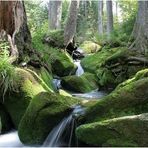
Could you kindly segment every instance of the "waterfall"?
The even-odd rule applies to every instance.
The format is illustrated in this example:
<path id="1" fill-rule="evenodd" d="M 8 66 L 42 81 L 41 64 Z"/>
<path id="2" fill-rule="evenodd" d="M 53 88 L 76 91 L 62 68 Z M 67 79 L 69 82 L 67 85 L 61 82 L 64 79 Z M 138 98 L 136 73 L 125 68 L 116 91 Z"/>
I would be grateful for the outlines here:
<path id="1" fill-rule="evenodd" d="M 56 90 L 60 89 L 61 87 L 61 80 L 59 79 L 53 79 L 53 84 Z"/>
<path id="2" fill-rule="evenodd" d="M 80 60 L 76 60 L 75 62 L 74 60 L 75 65 L 77 65 L 76 76 L 81 76 L 84 72 L 84 71 L 80 63 Z"/>
<path id="3" fill-rule="evenodd" d="M 53 147 L 64 146 L 68 146 L 70 147 L 72 142 L 74 130 L 75 124 L 75 117 L 76 117 L 81 114 L 84 114 L 84 109 L 80 106 L 76 106 L 73 111 L 69 116 L 65 118 L 54 128 L 53 129 L 49 134 L 46 139 L 43 145 L 45 147 Z"/>

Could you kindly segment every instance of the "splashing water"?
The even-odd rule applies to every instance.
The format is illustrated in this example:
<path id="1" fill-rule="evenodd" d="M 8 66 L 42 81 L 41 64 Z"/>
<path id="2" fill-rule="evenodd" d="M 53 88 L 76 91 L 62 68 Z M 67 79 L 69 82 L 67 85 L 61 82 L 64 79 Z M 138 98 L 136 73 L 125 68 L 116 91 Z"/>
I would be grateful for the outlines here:
<path id="1" fill-rule="evenodd" d="M 76 117 L 81 114 L 84 114 L 84 109 L 80 106 L 76 106 L 73 111 L 68 117 L 63 119 L 49 134 L 45 141 L 43 145 L 45 147 L 50 147 L 67 146 L 71 146 L 73 135 L 75 124 L 75 117 Z M 66 140 L 64 139 L 64 135 L 65 135 L 67 134 Z"/>
<path id="2" fill-rule="evenodd" d="M 76 76 L 81 76 L 84 72 L 84 71 L 81 65 L 80 60 L 77 60 L 73 62 L 75 63 L 73 64 L 77 65 L 78 69 L 77 67 L 76 73 Z"/>
<path id="3" fill-rule="evenodd" d="M 61 80 L 59 79 L 53 79 L 53 84 L 56 90 L 60 89 L 61 87 Z"/>
<path id="4" fill-rule="evenodd" d="M 24 146 L 19 139 L 17 131 L 12 131 L 10 132 L 0 136 L 0 147 L 23 147 Z"/>

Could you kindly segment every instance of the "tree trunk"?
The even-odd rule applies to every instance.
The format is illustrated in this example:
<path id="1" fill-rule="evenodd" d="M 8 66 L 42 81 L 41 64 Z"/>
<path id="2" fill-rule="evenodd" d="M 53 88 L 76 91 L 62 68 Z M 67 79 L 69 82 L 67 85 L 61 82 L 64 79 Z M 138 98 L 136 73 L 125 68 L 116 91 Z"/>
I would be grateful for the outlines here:
<path id="1" fill-rule="evenodd" d="M 134 27 L 132 35 L 131 35 L 134 40 L 132 44 L 130 45 L 129 49 L 133 50 L 137 50 L 136 51 L 143 54 L 148 53 L 148 1 L 139 1 L 139 5 L 137 17 Z"/>
<path id="2" fill-rule="evenodd" d="M 117 1 L 115 2 L 116 8 L 116 23 L 118 23 L 118 2 Z"/>
<path id="3" fill-rule="evenodd" d="M 100 0 L 98 2 L 98 29 L 99 35 L 102 35 L 103 33 L 103 2 L 104 1 Z"/>
<path id="4" fill-rule="evenodd" d="M 113 18 L 112 5 L 112 0 L 107 0 L 106 2 L 107 16 L 107 33 L 109 37 L 110 35 L 113 30 Z"/>
<path id="5" fill-rule="evenodd" d="M 71 0 L 70 8 L 68 17 L 66 25 L 64 31 L 64 45 L 67 47 L 69 43 L 73 41 L 74 35 L 76 31 L 77 21 L 77 17 L 79 6 L 79 0 L 74 0 L 76 1 Z"/>
<path id="6" fill-rule="evenodd" d="M 49 3 L 48 7 L 49 11 L 48 9 L 49 23 L 49 28 L 50 30 L 59 29 L 61 28 L 61 24 L 62 10 L 62 0 L 54 1 L 53 1 L 50 0 Z"/>
<path id="7" fill-rule="evenodd" d="M 29 50 L 31 43 L 31 37 L 27 24 L 27 19 L 24 4 L 24 2 L 20 0 L 14 1 L 4 1 L 0 0 L 0 31 L 4 30 L 7 32 L 5 33 L 10 35 L 9 39 L 10 41 L 12 37 L 12 43 L 15 48 L 15 44 L 16 44 L 18 49 L 19 55 L 21 57 L 25 51 L 26 53 L 28 48 Z"/>

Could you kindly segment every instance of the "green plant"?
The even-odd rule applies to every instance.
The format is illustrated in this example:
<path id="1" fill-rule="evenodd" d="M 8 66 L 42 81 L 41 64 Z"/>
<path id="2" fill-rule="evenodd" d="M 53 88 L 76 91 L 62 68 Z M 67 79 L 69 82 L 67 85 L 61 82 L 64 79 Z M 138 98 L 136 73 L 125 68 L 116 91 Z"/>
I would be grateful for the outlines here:
<path id="1" fill-rule="evenodd" d="M 9 58 L 9 50 L 8 50 L 10 47 L 8 43 L 9 42 L 4 41 L 0 43 L 0 85 L 2 93 L 3 101 L 4 103 L 4 97 L 7 91 L 10 90 L 15 90 L 14 83 L 16 80 L 15 68 L 11 63 L 10 65 Z"/>

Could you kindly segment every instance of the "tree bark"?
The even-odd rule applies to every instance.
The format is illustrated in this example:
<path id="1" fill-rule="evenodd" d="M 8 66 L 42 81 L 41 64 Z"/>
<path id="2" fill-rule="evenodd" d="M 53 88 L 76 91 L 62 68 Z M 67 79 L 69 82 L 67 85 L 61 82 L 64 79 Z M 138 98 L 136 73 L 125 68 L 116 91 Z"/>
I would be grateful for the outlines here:
<path id="1" fill-rule="evenodd" d="M 54 1 L 49 0 L 48 9 L 49 24 L 49 28 L 50 30 L 59 29 L 61 28 L 61 24 L 62 10 L 62 0 Z"/>
<path id="2" fill-rule="evenodd" d="M 107 16 L 107 35 L 110 36 L 110 35 L 113 30 L 113 18 L 112 5 L 112 0 L 107 0 L 106 2 Z"/>
<path id="3" fill-rule="evenodd" d="M 13 47 L 15 47 L 16 44 L 19 53 L 19 57 L 23 56 L 24 53 L 28 52 L 29 48 L 30 50 L 31 42 L 31 37 L 27 24 L 27 19 L 24 4 L 24 2 L 20 0 L 12 1 L 4 1 L 0 0 L 0 32 L 3 30 L 7 31 L 6 32 L 6 34 L 10 35 L 9 40 L 9 41 L 12 40 Z"/>
<path id="4" fill-rule="evenodd" d="M 79 0 L 74 0 L 76 1 L 71 0 L 70 8 L 68 17 L 66 25 L 64 31 L 64 45 L 67 47 L 70 42 L 73 42 L 74 35 L 76 31 L 77 21 L 77 16 L 79 8 Z"/>
<path id="5" fill-rule="evenodd" d="M 100 0 L 98 2 L 98 29 L 99 35 L 102 35 L 103 33 L 103 2 L 104 1 Z"/>
<path id="6" fill-rule="evenodd" d="M 137 17 L 133 30 L 133 31 L 131 36 L 133 40 L 133 43 L 130 45 L 129 49 L 134 50 L 135 50 L 140 53 L 143 54 L 144 54 L 148 53 L 148 1 L 139 1 L 138 3 L 139 5 Z"/>

